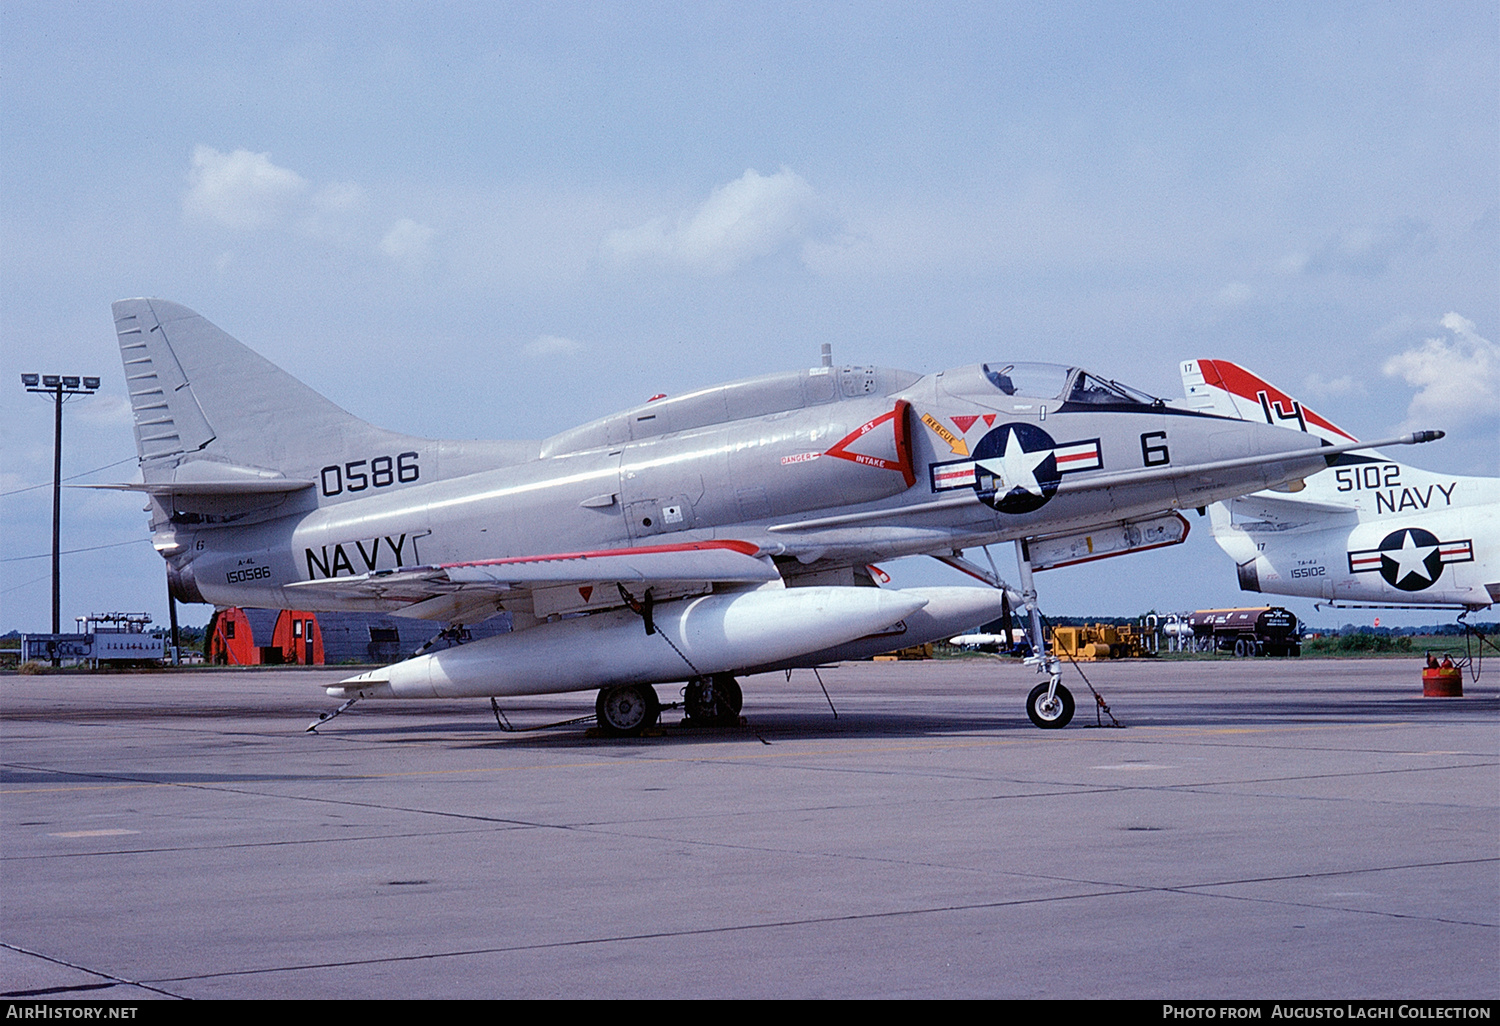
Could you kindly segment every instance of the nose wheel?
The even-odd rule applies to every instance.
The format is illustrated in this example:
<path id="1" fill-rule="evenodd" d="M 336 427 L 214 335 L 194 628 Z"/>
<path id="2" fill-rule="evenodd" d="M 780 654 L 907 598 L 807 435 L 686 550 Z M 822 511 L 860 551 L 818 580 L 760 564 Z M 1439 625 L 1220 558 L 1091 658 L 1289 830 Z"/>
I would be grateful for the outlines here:
<path id="1" fill-rule="evenodd" d="M 1050 682 L 1037 685 L 1029 694 L 1026 707 L 1029 718 L 1035 726 L 1045 729 L 1055 729 L 1065 727 L 1071 720 L 1075 711 L 1075 702 L 1068 688 L 1058 684 L 1049 699 L 1048 691 L 1051 686 Z"/>

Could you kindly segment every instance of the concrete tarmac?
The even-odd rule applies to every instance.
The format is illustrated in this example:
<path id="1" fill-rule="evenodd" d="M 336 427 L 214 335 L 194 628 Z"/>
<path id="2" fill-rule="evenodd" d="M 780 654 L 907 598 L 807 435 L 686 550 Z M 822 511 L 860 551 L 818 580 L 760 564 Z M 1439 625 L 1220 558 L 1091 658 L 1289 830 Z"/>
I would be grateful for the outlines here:
<path id="1" fill-rule="evenodd" d="M 485 701 L 363 702 L 310 735 L 302 728 L 334 704 L 318 689 L 347 670 L 280 670 L 0 677 L 0 992 L 13 999 L 288 998 L 796 998 L 1493 999 L 1500 996 L 1500 663 L 1461 699 L 1422 699 L 1419 659 L 1088 663 L 1085 668 L 1124 728 L 1098 728 L 1088 690 L 1071 667 L 1065 681 L 1080 699 L 1074 725 L 1057 732 L 1032 728 L 1022 706 L 1036 675 L 1013 663 L 986 659 L 847 665 L 821 670 L 837 718 L 810 670 L 744 679 L 746 725 L 737 729 L 682 728 L 670 710 L 658 735 L 628 741 L 588 738 L 584 724 L 525 734 L 500 732 Z M 593 693 L 505 701 L 507 718 L 519 727 L 592 714 Z"/>

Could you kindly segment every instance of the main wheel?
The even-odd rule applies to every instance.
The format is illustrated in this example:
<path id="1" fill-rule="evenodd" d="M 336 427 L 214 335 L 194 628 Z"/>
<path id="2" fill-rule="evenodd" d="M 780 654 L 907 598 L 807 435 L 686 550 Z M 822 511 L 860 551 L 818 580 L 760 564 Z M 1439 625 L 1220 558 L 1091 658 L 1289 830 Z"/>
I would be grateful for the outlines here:
<path id="1" fill-rule="evenodd" d="M 615 736 L 637 736 L 657 721 L 660 714 L 660 704 L 654 688 L 648 685 L 624 685 L 601 690 L 596 701 L 596 716 L 599 726 L 605 733 Z"/>
<path id="2" fill-rule="evenodd" d="M 1027 714 L 1035 726 L 1046 729 L 1055 729 L 1065 727 L 1073 717 L 1075 709 L 1074 699 L 1068 689 L 1060 684 L 1056 687 L 1053 700 L 1049 703 L 1046 698 L 1049 686 L 1045 683 L 1037 686 L 1030 693 L 1027 700 Z"/>
<path id="3" fill-rule="evenodd" d="M 706 678 L 700 678 L 689 682 L 685 690 L 685 704 L 688 717 L 696 723 L 715 726 L 736 726 L 742 705 L 742 693 L 734 677 L 728 674 L 719 674 Z"/>

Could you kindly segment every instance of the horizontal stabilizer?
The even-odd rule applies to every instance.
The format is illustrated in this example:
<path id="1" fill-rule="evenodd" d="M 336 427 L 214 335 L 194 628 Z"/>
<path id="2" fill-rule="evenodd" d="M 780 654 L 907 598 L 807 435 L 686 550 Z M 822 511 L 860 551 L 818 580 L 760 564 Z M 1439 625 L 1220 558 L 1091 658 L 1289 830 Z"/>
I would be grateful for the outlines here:
<path id="1" fill-rule="evenodd" d="M 144 482 L 79 486 L 107 489 L 140 492 L 160 497 L 179 495 L 201 496 L 214 495 L 234 496 L 290 493 L 313 487 L 314 481 L 288 478 L 276 472 L 199 459 L 183 462 L 169 472 L 170 477 Z"/>
<path id="2" fill-rule="evenodd" d="M 1261 492 L 1230 501 L 1237 519 L 1250 518 L 1288 525 L 1316 522 L 1323 526 L 1346 518 L 1351 522 L 1357 519 L 1357 510 L 1351 506 L 1291 498 L 1281 498 Z"/>

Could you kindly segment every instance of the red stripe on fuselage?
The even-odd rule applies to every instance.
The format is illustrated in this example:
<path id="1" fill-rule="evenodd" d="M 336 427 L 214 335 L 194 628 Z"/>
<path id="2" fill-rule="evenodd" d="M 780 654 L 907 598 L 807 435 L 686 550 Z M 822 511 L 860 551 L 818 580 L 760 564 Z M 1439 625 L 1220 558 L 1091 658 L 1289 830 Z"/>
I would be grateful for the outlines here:
<path id="1" fill-rule="evenodd" d="M 674 552 L 687 552 L 726 549 L 750 556 L 756 556 L 760 551 L 759 547 L 751 543 L 733 540 L 722 540 L 681 544 L 541 555 L 535 556 L 502 558 L 445 564 L 441 564 L 441 568 L 510 565 L 609 557 L 616 556 L 656 554 Z"/>

